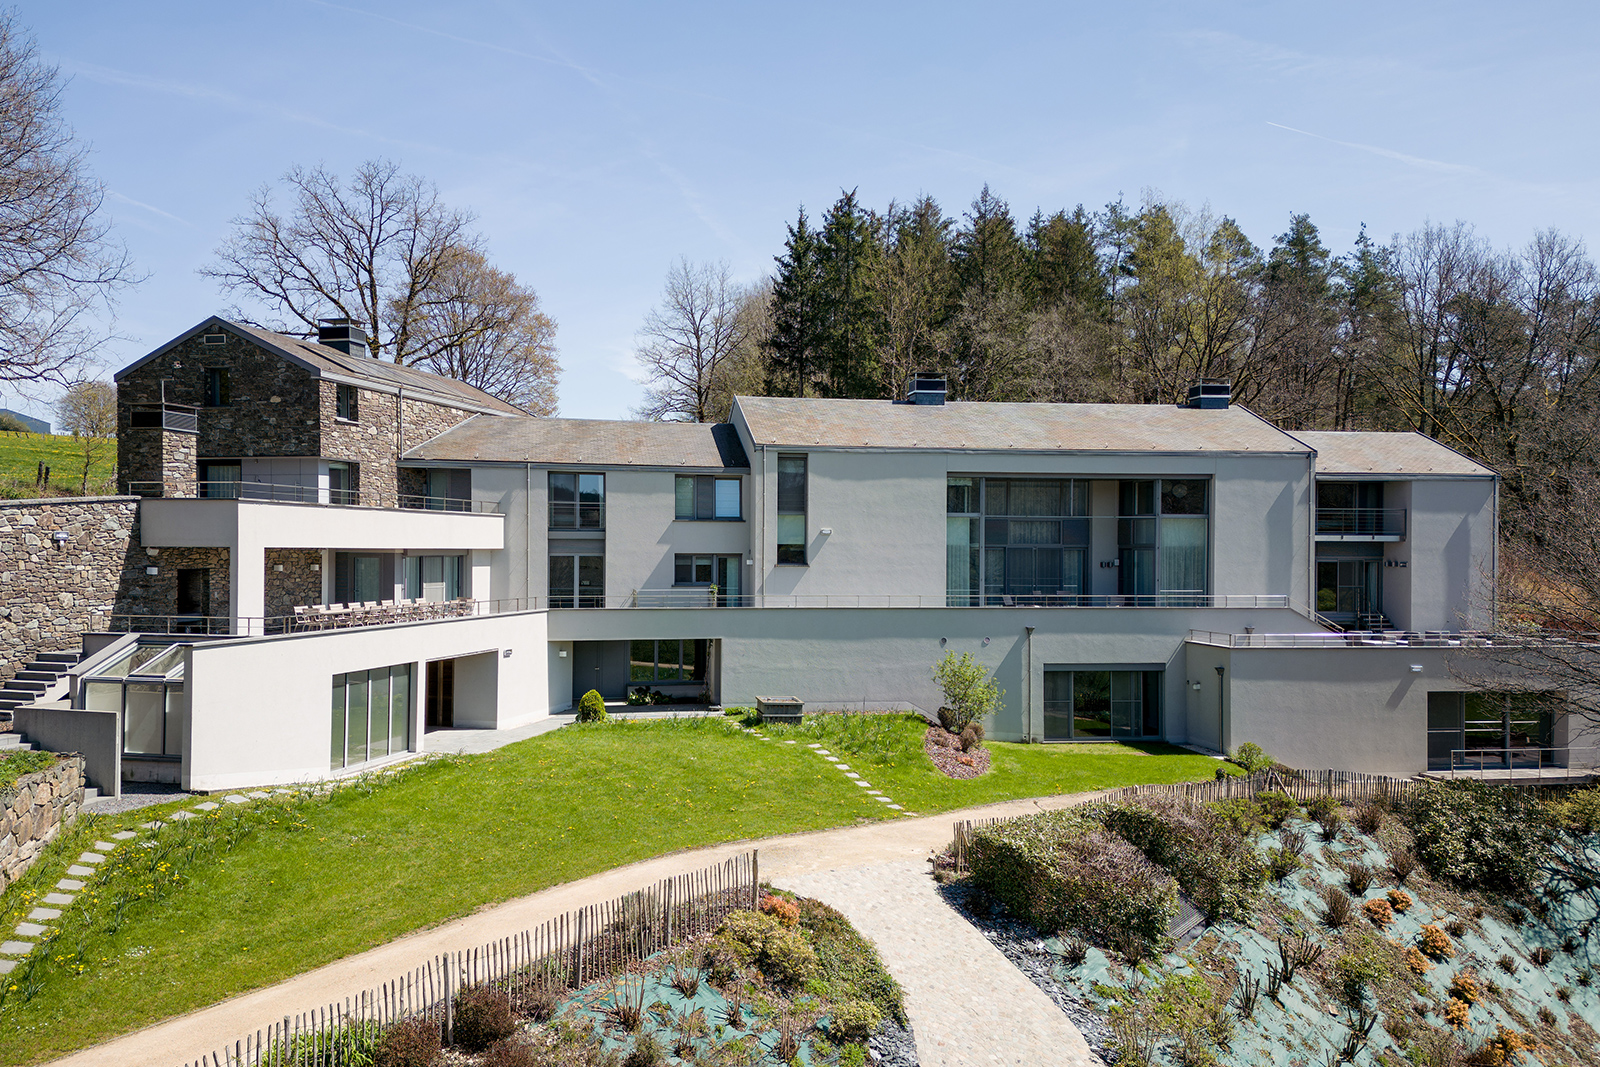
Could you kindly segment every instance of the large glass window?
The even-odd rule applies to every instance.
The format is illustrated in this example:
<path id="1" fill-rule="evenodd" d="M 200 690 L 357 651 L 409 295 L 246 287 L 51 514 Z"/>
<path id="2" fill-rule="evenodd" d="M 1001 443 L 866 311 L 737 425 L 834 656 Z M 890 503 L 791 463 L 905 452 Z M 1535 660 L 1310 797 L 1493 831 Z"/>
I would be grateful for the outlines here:
<path id="1" fill-rule="evenodd" d="M 1131 596 L 1158 596 L 1161 604 L 1178 605 L 1199 603 L 1209 592 L 1208 565 L 1209 482 L 1205 479 L 1161 479 L 1120 482 L 1119 489 L 1118 549 L 1119 593 Z"/>
<path id="2" fill-rule="evenodd" d="M 1332 616 L 1348 616 L 1353 619 L 1362 615 L 1381 613 L 1381 594 L 1382 558 L 1367 559 L 1319 559 L 1316 566 L 1317 586 L 1316 597 L 1317 611 Z"/>
<path id="3" fill-rule="evenodd" d="M 679 684 L 705 681 L 707 640 L 694 639 L 664 639 L 660 640 L 638 640 L 630 642 L 630 684 Z"/>
<path id="4" fill-rule="evenodd" d="M 334 555 L 334 577 L 332 593 L 332 603 L 361 603 L 391 600 L 395 597 L 396 556 L 390 553 L 376 554 L 365 554 L 337 551 Z"/>
<path id="5" fill-rule="evenodd" d="M 1428 697 L 1427 741 L 1429 769 L 1449 769 L 1453 764 L 1459 769 L 1523 767 L 1554 763 L 1562 752 L 1552 748 L 1554 719 L 1565 709 L 1565 695 L 1555 692 L 1429 692 Z"/>
<path id="6" fill-rule="evenodd" d="M 132 756 L 178 757 L 182 754 L 184 673 L 184 645 L 137 645 L 103 666 L 93 676 L 85 678 L 79 692 L 80 705 L 84 710 L 121 712 L 123 753 Z"/>
<path id="7" fill-rule="evenodd" d="M 549 526 L 553 529 L 604 529 L 604 475 L 599 473 L 550 472 L 549 477 Z"/>
<path id="8" fill-rule="evenodd" d="M 727 477 L 677 475 L 675 481 L 675 518 L 682 520 L 738 520 L 742 518 L 741 495 L 741 478 Z"/>
<path id="9" fill-rule="evenodd" d="M 412 664 L 399 665 L 336 675 L 332 679 L 330 769 L 336 770 L 410 751 L 412 737 Z"/>
<path id="10" fill-rule="evenodd" d="M 453 600 L 463 595 L 463 557 L 459 555 L 440 556 L 430 555 L 426 556 L 407 556 L 405 562 L 405 596 L 410 599 L 421 599 L 431 602 L 445 602 Z"/>
<path id="11" fill-rule="evenodd" d="M 947 480 L 947 603 L 957 606 L 984 603 L 995 605 L 1075 603 L 1086 592 L 1089 539 L 1088 483 L 1080 480 L 952 477 Z"/>
<path id="12" fill-rule="evenodd" d="M 777 518 L 777 563 L 806 565 L 807 503 L 807 457 L 802 455 L 779 455 L 778 460 Z"/>
<path id="13" fill-rule="evenodd" d="M 592 607 L 604 607 L 604 557 L 600 555 L 552 554 L 549 561 L 549 601 L 552 608 Z"/>
<path id="14" fill-rule="evenodd" d="M 1100 669 L 1086 670 L 1048 670 L 1044 671 L 1044 741 L 1111 740 L 1160 736 L 1161 671 Z"/>

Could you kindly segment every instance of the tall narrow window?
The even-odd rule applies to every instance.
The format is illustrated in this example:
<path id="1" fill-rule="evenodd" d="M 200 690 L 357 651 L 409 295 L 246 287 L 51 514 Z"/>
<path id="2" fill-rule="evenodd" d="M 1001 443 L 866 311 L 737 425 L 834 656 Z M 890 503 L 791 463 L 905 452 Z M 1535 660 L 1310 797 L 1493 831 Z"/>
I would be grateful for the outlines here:
<path id="1" fill-rule="evenodd" d="M 777 564 L 806 565 L 807 501 L 807 457 L 802 455 L 779 455 L 778 460 L 777 514 Z"/>
<path id="2" fill-rule="evenodd" d="M 1120 482 L 1118 533 L 1119 561 L 1119 591 L 1126 596 L 1160 596 L 1163 605 L 1194 605 L 1208 594 L 1208 481 L 1204 479 L 1163 479 Z"/>
<path id="3" fill-rule="evenodd" d="M 947 606 L 974 606 L 980 603 L 980 564 L 981 542 L 977 479 L 969 477 L 950 477 L 947 482 Z"/>
<path id="4" fill-rule="evenodd" d="M 341 420 L 354 422 L 359 420 L 359 392 L 356 386 L 342 383 L 337 383 L 336 388 L 336 418 Z"/>
<path id="5" fill-rule="evenodd" d="M 549 526 L 553 529 L 604 529 L 604 475 L 599 473 L 576 474 L 564 472 L 550 472 L 549 477 Z"/>
<path id="6" fill-rule="evenodd" d="M 206 377 L 206 405 L 212 407 L 228 406 L 231 401 L 231 384 L 229 367 L 209 367 L 205 369 Z"/>

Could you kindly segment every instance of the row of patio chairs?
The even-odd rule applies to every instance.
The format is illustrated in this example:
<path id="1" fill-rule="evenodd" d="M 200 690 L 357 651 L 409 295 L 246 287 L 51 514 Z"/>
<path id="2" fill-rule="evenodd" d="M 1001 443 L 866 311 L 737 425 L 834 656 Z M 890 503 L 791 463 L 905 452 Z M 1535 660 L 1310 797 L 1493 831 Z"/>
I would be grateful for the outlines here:
<path id="1" fill-rule="evenodd" d="M 314 630 L 441 618 L 473 614 L 476 602 L 471 598 L 459 598 L 448 601 L 430 601 L 423 598 L 358 602 L 342 604 L 294 606 L 295 630 Z"/>

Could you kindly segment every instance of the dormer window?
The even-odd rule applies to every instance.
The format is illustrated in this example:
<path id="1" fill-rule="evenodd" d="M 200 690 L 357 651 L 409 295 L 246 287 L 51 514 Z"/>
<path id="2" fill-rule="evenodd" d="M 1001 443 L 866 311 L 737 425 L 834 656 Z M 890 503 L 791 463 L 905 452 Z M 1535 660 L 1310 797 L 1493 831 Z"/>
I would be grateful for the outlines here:
<path id="1" fill-rule="evenodd" d="M 353 422 L 359 421 L 359 390 L 353 385 L 338 383 L 336 387 L 336 416 L 339 420 Z"/>

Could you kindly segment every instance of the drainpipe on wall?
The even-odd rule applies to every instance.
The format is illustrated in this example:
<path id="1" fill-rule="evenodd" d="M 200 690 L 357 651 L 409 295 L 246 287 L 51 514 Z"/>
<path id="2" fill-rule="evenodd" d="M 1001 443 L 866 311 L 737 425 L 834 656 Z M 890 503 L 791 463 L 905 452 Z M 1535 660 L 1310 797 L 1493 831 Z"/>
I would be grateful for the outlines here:
<path id="1" fill-rule="evenodd" d="M 1027 740 L 1031 742 L 1042 740 L 1042 730 L 1035 730 L 1032 696 L 1031 642 L 1035 627 L 1031 625 L 1025 627 L 1025 645 L 1024 684 L 1023 693 Z"/>
<path id="2" fill-rule="evenodd" d="M 1218 664 L 1215 668 L 1219 682 L 1219 733 L 1218 740 L 1225 754 L 1229 749 L 1228 742 L 1228 725 L 1226 721 L 1225 683 L 1224 678 L 1226 667 Z"/>

